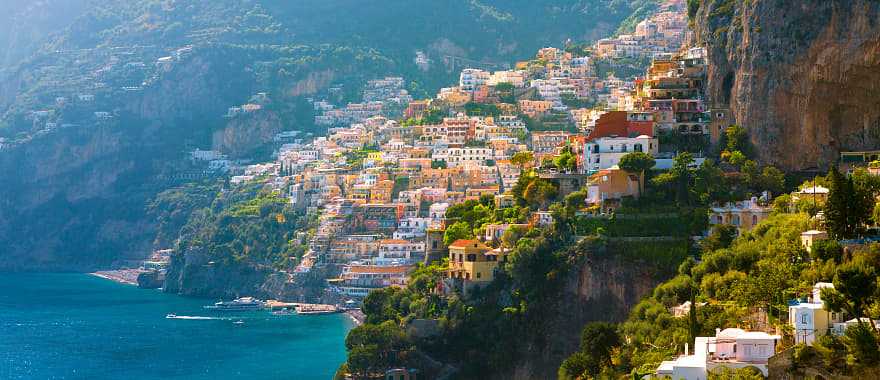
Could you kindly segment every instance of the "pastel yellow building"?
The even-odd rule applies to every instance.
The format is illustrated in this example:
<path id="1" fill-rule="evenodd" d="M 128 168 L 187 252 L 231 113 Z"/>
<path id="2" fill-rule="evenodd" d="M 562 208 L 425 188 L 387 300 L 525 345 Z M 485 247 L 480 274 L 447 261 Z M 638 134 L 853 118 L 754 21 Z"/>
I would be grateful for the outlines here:
<path id="1" fill-rule="evenodd" d="M 492 281 L 494 277 L 494 272 L 500 262 L 506 261 L 506 252 L 499 250 L 493 250 L 484 244 L 476 240 L 468 240 L 460 239 L 449 245 L 449 270 L 448 274 L 450 278 L 463 280 L 466 283 L 487 283 Z"/>

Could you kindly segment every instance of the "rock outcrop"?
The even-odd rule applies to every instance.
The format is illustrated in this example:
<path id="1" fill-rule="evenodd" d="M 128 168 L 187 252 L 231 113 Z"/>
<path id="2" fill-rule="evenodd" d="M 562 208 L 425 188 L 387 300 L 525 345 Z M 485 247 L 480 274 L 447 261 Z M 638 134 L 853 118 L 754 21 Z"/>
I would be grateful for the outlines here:
<path id="1" fill-rule="evenodd" d="M 761 161 L 778 165 L 790 170 L 824 169 L 836 161 L 840 151 L 880 149 L 880 2 L 869 0 L 702 0 L 694 18 L 697 41 L 708 48 L 709 67 L 708 74 L 709 99 L 716 107 L 729 108 L 735 122 L 747 128 Z"/>
<path id="2" fill-rule="evenodd" d="M 548 318 L 542 329 L 544 338 L 539 342 L 523 342 L 528 352 L 510 374 L 499 374 L 496 378 L 513 379 L 543 379 L 556 378 L 559 366 L 568 355 L 578 350 L 581 330 L 588 322 L 601 321 L 621 322 L 626 319 L 631 308 L 663 281 L 672 276 L 671 270 L 655 263 L 644 261 L 634 262 L 601 248 L 602 252 L 582 252 L 581 264 L 566 278 L 566 284 L 559 296 L 556 309 L 547 311 Z"/>
<path id="3" fill-rule="evenodd" d="M 325 274 L 317 270 L 309 275 L 292 277 L 288 274 L 274 271 L 267 267 L 261 267 L 239 263 L 232 265 L 211 261 L 207 254 L 194 250 L 172 256 L 171 264 L 165 276 L 163 291 L 192 296 L 220 298 L 230 299 L 243 296 L 253 296 L 266 299 L 301 300 L 313 301 L 322 297 Z"/>
<path id="4" fill-rule="evenodd" d="M 196 52 L 142 92 L 118 99 L 112 120 L 95 120 L 36 137 L 31 142 L 0 152 L 0 242 L 0 270 L 93 270 L 108 267 L 117 261 L 142 259 L 157 247 L 153 247 L 156 225 L 145 212 L 147 201 L 172 184 L 167 178 L 174 178 L 186 156 L 187 149 L 211 144 L 214 131 L 230 129 L 237 151 L 248 152 L 265 145 L 280 127 L 278 117 L 271 114 L 226 123 L 221 117 L 231 105 L 241 104 L 243 97 L 250 93 L 254 80 L 242 67 L 232 74 L 227 66 L 232 54 L 219 48 Z"/>

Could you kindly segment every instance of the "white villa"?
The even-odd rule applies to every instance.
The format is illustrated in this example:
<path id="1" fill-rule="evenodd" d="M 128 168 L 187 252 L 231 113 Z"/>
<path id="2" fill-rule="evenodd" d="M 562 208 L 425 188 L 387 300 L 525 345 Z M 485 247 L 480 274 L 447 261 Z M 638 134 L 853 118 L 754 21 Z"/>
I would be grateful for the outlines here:
<path id="1" fill-rule="evenodd" d="M 694 353 L 690 355 L 686 346 L 685 355 L 670 361 L 663 361 L 656 370 L 655 376 L 659 378 L 670 377 L 674 379 L 695 380 L 704 380 L 708 378 L 708 373 L 722 367 L 734 369 L 753 367 L 759 370 L 764 376 L 768 375 L 767 365 L 769 358 L 775 354 L 776 346 L 781 337 L 777 335 L 772 335 L 762 332 L 751 332 L 736 328 L 729 328 L 722 330 L 716 330 L 716 337 L 696 337 Z"/>

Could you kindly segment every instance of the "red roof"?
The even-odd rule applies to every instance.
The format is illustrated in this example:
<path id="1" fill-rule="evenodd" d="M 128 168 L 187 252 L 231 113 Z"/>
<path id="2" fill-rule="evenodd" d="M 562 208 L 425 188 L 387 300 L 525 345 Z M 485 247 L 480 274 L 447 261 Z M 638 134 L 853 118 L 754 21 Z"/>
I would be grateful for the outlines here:
<path id="1" fill-rule="evenodd" d="M 451 248 L 460 248 L 475 247 L 473 246 L 479 247 L 484 246 L 479 241 L 475 240 L 463 239 L 459 239 L 448 246 Z"/>
<path id="2" fill-rule="evenodd" d="M 631 121 L 627 120 L 627 111 L 611 111 L 600 116 L 596 123 L 595 127 L 586 140 L 591 140 L 604 137 L 616 136 L 621 137 L 636 137 L 642 135 L 653 136 L 653 121 Z"/>

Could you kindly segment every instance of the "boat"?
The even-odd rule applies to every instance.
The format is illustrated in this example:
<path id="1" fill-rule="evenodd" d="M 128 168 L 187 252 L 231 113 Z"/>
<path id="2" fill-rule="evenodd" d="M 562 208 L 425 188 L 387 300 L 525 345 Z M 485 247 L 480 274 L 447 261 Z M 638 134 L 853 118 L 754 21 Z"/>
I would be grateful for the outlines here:
<path id="1" fill-rule="evenodd" d="M 243 297 L 230 301 L 221 301 L 217 302 L 213 305 L 205 306 L 206 309 L 210 309 L 222 311 L 244 311 L 259 310 L 265 308 L 265 302 L 261 300 L 250 297 Z"/>
<path id="2" fill-rule="evenodd" d="M 284 309 L 278 310 L 272 312 L 273 315 L 282 315 L 280 316 L 287 315 L 291 315 L 295 314 L 294 312 L 289 309 L 285 308 Z"/>
<path id="3" fill-rule="evenodd" d="M 242 320 L 236 320 L 238 321 L 234 321 L 233 324 L 237 324 L 238 325 L 246 323 Z"/>
<path id="4" fill-rule="evenodd" d="M 172 319 L 193 320 L 210 320 L 221 319 L 219 318 L 203 316 L 195 316 L 177 315 L 173 313 L 171 313 L 166 315 L 166 319 Z"/>

